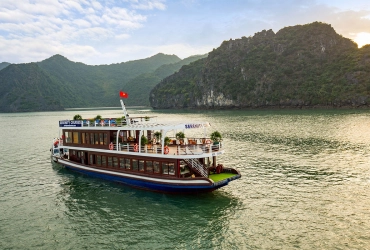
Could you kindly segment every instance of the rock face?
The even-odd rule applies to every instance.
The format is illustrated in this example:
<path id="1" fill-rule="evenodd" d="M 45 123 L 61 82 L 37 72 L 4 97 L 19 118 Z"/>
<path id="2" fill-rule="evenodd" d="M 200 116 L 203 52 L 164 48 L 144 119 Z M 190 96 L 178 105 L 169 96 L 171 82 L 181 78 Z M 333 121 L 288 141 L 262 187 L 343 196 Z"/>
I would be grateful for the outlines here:
<path id="1" fill-rule="evenodd" d="M 209 53 L 208 57 L 182 67 L 180 71 L 164 79 L 150 92 L 150 103 L 153 108 L 197 108 L 278 107 L 287 106 L 291 107 L 314 106 L 359 106 L 368 104 L 370 89 L 370 45 L 359 49 L 354 42 L 337 34 L 331 26 L 323 23 L 316 22 L 310 24 L 287 27 L 275 33 L 271 30 L 264 30 L 251 37 L 225 41 L 216 49 Z"/>

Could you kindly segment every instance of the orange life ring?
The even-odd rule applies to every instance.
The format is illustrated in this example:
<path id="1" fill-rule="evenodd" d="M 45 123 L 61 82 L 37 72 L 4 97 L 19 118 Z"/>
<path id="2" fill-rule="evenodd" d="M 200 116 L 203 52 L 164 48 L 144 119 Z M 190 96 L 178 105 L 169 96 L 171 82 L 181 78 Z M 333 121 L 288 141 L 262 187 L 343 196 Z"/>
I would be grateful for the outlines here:
<path id="1" fill-rule="evenodd" d="M 138 145 L 139 144 L 135 144 L 134 147 L 134 151 L 137 152 L 138 152 L 138 148 L 139 150 Z"/>
<path id="2" fill-rule="evenodd" d="M 169 153 L 169 149 L 168 146 L 165 146 L 164 149 L 164 154 L 168 154 Z"/>
<path id="3" fill-rule="evenodd" d="M 114 146 L 113 143 L 110 143 L 109 145 L 109 149 L 112 150 L 113 150 Z"/>
<path id="4" fill-rule="evenodd" d="M 211 144 L 211 140 L 209 139 L 207 139 L 206 142 L 206 144 Z"/>

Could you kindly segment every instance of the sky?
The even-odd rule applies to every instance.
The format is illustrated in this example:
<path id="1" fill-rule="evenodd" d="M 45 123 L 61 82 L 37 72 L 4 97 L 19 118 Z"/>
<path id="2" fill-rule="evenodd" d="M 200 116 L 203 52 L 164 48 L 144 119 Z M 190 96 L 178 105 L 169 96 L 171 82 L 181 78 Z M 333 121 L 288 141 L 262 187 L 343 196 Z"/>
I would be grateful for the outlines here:
<path id="1" fill-rule="evenodd" d="M 260 31 L 271 29 L 276 32 L 285 27 L 318 21 L 331 24 L 338 34 L 351 39 L 360 46 L 370 43 L 370 0 L 209 0 L 50 0 L 0 0 L 0 62 L 19 63 L 38 62 L 57 54 L 63 55 L 70 60 L 91 65 L 111 64 L 146 58 L 159 53 L 174 54 L 181 58 L 209 52 L 218 47 L 225 40 L 251 36 Z"/>

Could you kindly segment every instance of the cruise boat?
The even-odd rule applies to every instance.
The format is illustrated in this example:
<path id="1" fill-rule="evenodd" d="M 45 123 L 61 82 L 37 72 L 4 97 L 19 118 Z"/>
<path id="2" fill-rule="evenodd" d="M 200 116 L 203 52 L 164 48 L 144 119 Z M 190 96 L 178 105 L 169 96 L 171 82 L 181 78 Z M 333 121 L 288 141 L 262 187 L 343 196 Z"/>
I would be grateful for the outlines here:
<path id="1" fill-rule="evenodd" d="M 206 122 L 164 123 L 156 122 L 156 117 L 130 117 L 127 113 L 124 102 L 120 99 L 123 112 L 122 118 L 108 118 L 84 120 L 59 120 L 59 137 L 52 140 L 51 159 L 64 167 L 90 176 L 97 177 L 121 183 L 138 188 L 159 192 L 172 193 L 196 193 L 209 192 L 220 188 L 241 177 L 240 172 L 236 169 L 227 167 L 217 161 L 218 156 L 224 154 L 224 149 L 221 141 L 212 140 L 207 134 L 211 127 L 210 123 Z M 185 134 L 193 134 L 189 130 L 200 130 L 201 137 L 186 137 Z M 177 138 L 169 135 L 178 134 Z"/>

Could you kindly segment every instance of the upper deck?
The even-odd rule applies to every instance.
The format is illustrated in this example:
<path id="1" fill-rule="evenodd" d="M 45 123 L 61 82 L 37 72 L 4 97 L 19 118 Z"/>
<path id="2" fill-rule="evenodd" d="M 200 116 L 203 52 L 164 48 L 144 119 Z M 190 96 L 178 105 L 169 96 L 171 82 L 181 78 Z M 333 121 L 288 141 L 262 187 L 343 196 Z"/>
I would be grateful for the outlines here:
<path id="1" fill-rule="evenodd" d="M 75 149 L 84 148 L 89 148 L 93 151 L 100 150 L 110 150 L 109 152 L 121 154 L 146 155 L 157 157 L 175 158 L 180 155 L 185 158 L 196 157 L 206 157 L 218 155 L 223 153 L 221 142 L 213 142 L 207 135 L 207 128 L 211 127 L 210 123 L 206 122 L 168 123 L 167 124 L 150 121 L 151 117 L 135 117 L 123 121 L 118 118 L 107 118 L 96 120 L 67 120 L 59 121 L 59 126 L 61 130 L 63 141 L 59 143 L 66 147 Z M 182 131 L 184 135 L 189 133 L 185 131 L 199 129 L 202 136 L 196 136 L 192 135 L 188 137 L 178 138 L 174 136 L 177 131 Z M 171 131 L 172 136 L 166 136 Z M 143 143 L 142 137 L 146 138 Z"/>
<path id="2" fill-rule="evenodd" d="M 110 118 L 86 120 L 63 120 L 59 121 L 59 127 L 64 128 L 96 129 L 100 130 L 105 129 L 113 130 L 117 130 L 117 127 L 132 130 L 163 130 L 167 131 L 172 130 L 198 129 L 204 128 L 203 129 L 211 127 L 210 122 L 198 122 L 176 123 L 165 123 L 151 122 L 150 119 L 154 117 L 137 117 L 122 121 L 120 118 Z"/>

